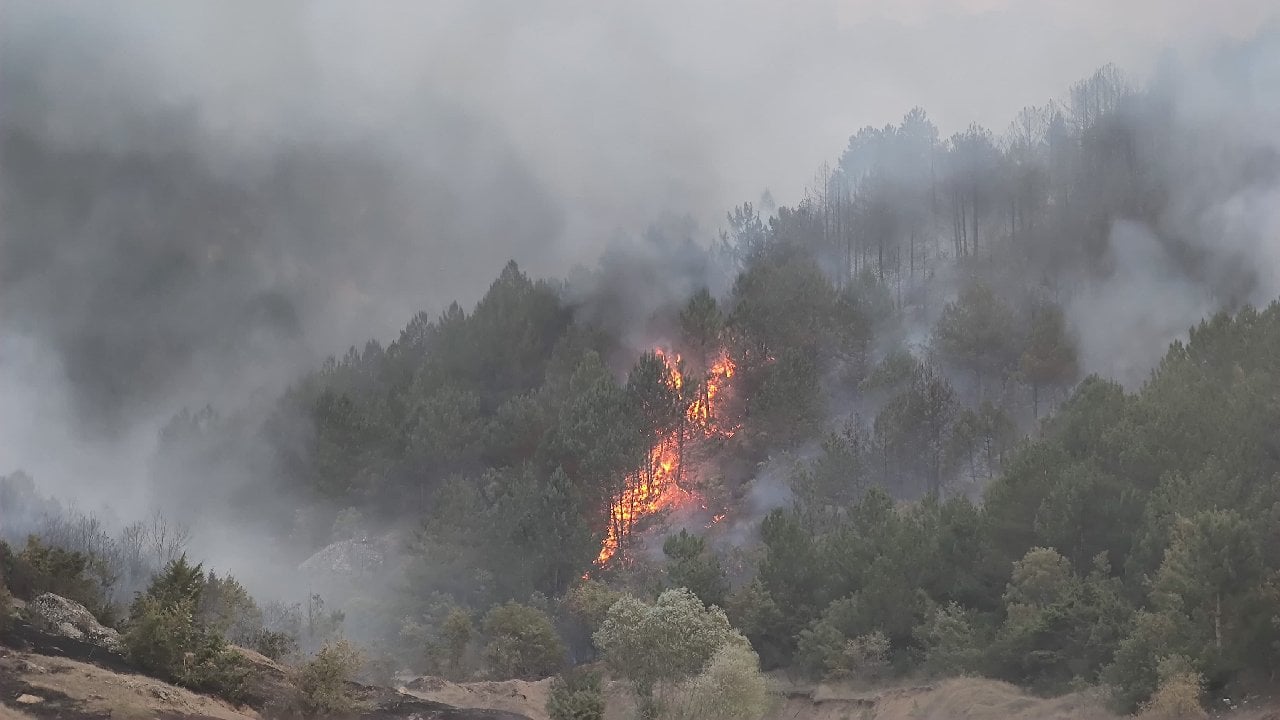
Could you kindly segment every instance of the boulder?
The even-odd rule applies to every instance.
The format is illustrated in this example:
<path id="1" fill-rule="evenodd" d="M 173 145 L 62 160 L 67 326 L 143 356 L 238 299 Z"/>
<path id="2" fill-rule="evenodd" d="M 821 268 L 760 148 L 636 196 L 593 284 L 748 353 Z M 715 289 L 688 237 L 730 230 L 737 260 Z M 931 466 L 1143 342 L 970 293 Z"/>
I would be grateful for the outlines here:
<path id="1" fill-rule="evenodd" d="M 101 625 L 92 614 L 82 605 L 66 598 L 50 593 L 43 593 L 28 604 L 26 610 L 28 620 L 35 627 L 45 632 L 94 645 L 114 653 L 122 653 L 124 649 L 120 634 L 114 629 Z"/>

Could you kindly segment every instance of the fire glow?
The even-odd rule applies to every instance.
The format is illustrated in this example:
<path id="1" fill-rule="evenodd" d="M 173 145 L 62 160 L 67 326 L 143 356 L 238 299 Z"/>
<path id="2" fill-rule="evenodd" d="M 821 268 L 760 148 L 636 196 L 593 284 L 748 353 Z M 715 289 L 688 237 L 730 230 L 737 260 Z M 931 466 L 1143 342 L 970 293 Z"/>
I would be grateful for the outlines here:
<path id="1" fill-rule="evenodd" d="M 602 566 L 616 554 L 623 538 L 627 537 L 639 520 L 695 499 L 694 494 L 679 486 L 678 479 L 684 475 L 681 432 L 688 441 L 691 435 L 731 437 L 734 430 L 717 427 L 715 411 L 717 402 L 735 371 L 732 360 L 722 353 L 711 365 L 698 395 L 684 411 L 688 424 L 667 434 L 649 451 L 647 472 L 643 470 L 633 473 L 626 478 L 624 490 L 611 506 L 609 527 L 595 564 Z M 680 355 L 671 356 L 658 348 L 656 353 L 666 364 L 668 386 L 676 390 L 683 388 L 686 381 L 681 371 Z"/>

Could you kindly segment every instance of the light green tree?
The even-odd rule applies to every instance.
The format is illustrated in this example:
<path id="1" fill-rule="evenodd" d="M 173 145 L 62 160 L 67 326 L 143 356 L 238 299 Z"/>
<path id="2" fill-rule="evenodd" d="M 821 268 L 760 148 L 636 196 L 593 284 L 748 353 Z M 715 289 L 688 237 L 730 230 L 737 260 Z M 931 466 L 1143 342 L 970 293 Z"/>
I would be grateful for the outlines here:
<path id="1" fill-rule="evenodd" d="M 749 647 L 747 639 L 731 627 L 725 613 L 717 607 L 706 608 L 698 597 L 685 588 L 664 591 L 651 606 L 629 595 L 623 596 L 610 610 L 604 622 L 594 636 L 595 643 L 602 653 L 609 669 L 617 676 L 631 680 L 640 698 L 652 698 L 659 684 L 682 681 L 698 673 L 721 647 L 734 644 Z"/>
<path id="2" fill-rule="evenodd" d="M 741 644 L 727 644 L 717 651 L 700 674 L 682 683 L 669 705 L 667 716 L 674 720 L 761 720 L 770 709 L 772 698 L 767 678 L 760 670 L 757 656 L 749 647 Z"/>

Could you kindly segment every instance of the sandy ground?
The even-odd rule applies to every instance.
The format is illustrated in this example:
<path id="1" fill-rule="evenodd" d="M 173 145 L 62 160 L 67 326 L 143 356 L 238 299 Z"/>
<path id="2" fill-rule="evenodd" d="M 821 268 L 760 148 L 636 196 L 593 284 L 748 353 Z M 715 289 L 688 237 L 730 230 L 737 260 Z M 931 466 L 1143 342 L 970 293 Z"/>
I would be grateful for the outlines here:
<path id="1" fill-rule="evenodd" d="M 501 710 L 525 715 L 532 720 L 549 720 L 546 707 L 550 684 L 550 680 L 530 681 L 517 680 L 464 683 L 456 683 L 433 677 L 421 677 L 399 689 L 413 696 L 460 707 Z"/>

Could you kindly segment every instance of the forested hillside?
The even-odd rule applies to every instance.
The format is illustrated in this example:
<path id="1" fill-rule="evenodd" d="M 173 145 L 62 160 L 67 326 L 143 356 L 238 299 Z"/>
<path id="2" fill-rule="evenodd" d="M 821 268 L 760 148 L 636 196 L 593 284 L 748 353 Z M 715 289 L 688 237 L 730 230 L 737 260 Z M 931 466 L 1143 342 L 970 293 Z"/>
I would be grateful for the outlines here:
<path id="1" fill-rule="evenodd" d="M 1247 162 L 1248 173 L 1188 196 L 1180 171 L 1198 160 L 1199 128 L 1168 120 L 1175 100 L 1161 84 L 1138 90 L 1110 66 L 1072 87 L 1067 100 L 1025 110 L 1000 134 L 977 126 L 944 138 L 922 109 L 895 124 L 860 130 L 797 206 L 745 203 L 727 213 L 725 231 L 709 239 L 666 225 L 564 280 L 531 278 L 510 262 L 474 307 L 419 314 L 386 346 L 374 339 L 296 380 L 267 410 L 217 406 L 178 414 L 163 432 L 151 479 L 161 503 L 194 521 L 203 508 L 228 507 L 302 559 L 335 543 L 379 541 L 393 548 L 374 582 L 341 595 L 350 632 L 400 667 L 460 676 L 534 677 L 600 658 L 646 700 L 695 676 L 759 663 L 817 678 L 869 679 L 971 673 L 1007 680 L 1046 695 L 1104 684 L 1119 708 L 1131 712 L 1158 692 L 1246 689 L 1272 676 L 1278 654 L 1280 485 L 1280 305 L 1258 311 L 1241 304 L 1257 284 L 1246 266 L 1206 265 L 1196 214 L 1250 184 L 1274 181 L 1280 161 L 1264 153 Z M 1115 309 L 1093 303 L 1137 247 L 1158 249 L 1166 273 L 1194 280 L 1226 312 L 1210 317 L 1171 347 L 1148 378 L 1125 387 L 1086 361 L 1107 351 L 1088 344 Z M 674 660 L 662 632 L 706 642 Z M 590 694 L 590 683 L 565 676 L 570 690 Z M 661 625 L 661 617 L 686 618 L 684 630 Z M 1132 369 L 1119 350 L 1110 368 Z"/>

